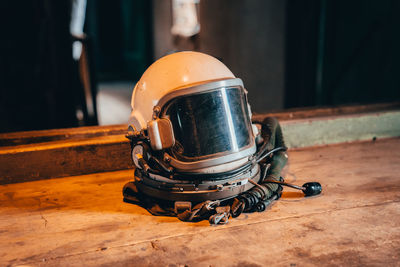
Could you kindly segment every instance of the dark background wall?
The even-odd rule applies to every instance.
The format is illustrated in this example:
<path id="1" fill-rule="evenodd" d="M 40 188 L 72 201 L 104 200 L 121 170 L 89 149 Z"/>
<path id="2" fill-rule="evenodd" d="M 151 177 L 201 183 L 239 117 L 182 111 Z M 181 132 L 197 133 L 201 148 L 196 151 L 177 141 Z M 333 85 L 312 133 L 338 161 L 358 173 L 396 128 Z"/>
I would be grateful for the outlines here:
<path id="1" fill-rule="evenodd" d="M 365 102 L 388 101 L 399 99 L 400 93 L 400 19 L 399 15 L 400 7 L 400 1 L 367 1 L 358 3 L 350 1 L 325 1 L 325 11 L 326 20 L 323 56 L 321 87 L 317 95 L 317 100 L 322 104 L 336 104 L 354 102 Z"/>
<path id="2" fill-rule="evenodd" d="M 207 0 L 200 3 L 200 15 L 201 31 L 199 35 L 199 50 L 220 58 L 231 70 L 236 76 L 242 79 L 249 93 L 249 101 L 254 110 L 259 112 L 283 108 L 285 95 L 284 86 L 284 66 L 286 3 L 282 1 L 267 0 L 263 1 L 240 0 L 230 1 L 217 1 Z"/>
<path id="3" fill-rule="evenodd" d="M 396 101 L 400 100 L 400 69 L 399 44 L 400 22 L 397 14 L 400 10 L 400 2 L 395 0 L 356 0 L 352 1 L 338 0 L 284 0 L 280 1 L 268 0 L 261 1 L 241 0 L 202 0 L 200 4 L 200 15 L 201 31 L 198 37 L 196 49 L 221 59 L 233 72 L 238 77 L 242 78 L 249 93 L 249 99 L 255 112 L 261 112 L 285 108 Z M 154 54 L 156 59 L 172 50 L 190 48 L 190 46 L 176 46 L 170 32 L 171 14 L 164 10 L 171 10 L 170 2 L 161 0 L 153 0 L 154 28 Z"/>
<path id="4" fill-rule="evenodd" d="M 400 56 L 398 48 L 400 44 L 400 22 L 398 14 L 400 10 L 400 2 L 395 0 L 373 1 L 316 0 L 310 1 L 294 0 L 287 3 L 286 56 L 286 69 L 285 88 L 286 92 L 285 107 L 292 107 L 322 105 L 334 105 L 354 103 L 368 103 L 390 101 L 398 101 L 400 97 Z"/>
<path id="5" fill-rule="evenodd" d="M 254 110 L 261 112 L 273 109 L 281 109 L 284 105 L 284 68 L 285 32 L 286 2 L 269 0 L 262 1 L 242 0 L 201 0 L 199 8 L 199 17 L 201 29 L 194 46 L 195 50 L 210 54 L 224 62 L 236 76 L 241 78 L 244 82 L 247 90 L 249 90 L 249 100 Z M 154 56 L 158 58 L 174 50 L 193 50 L 193 45 L 187 42 L 177 42 L 171 33 L 172 18 L 171 11 L 171 1 L 153 0 L 154 27 Z"/>
<path id="6" fill-rule="evenodd" d="M 151 1 L 113 0 L 114 1 L 102 0 L 88 0 L 87 5 L 85 32 L 92 37 L 94 46 L 94 54 L 96 61 L 96 67 L 97 75 L 100 80 L 138 80 L 141 75 L 151 62 L 153 57 L 152 50 L 152 21 L 153 17 L 151 11 L 152 5 Z"/>
<path id="7" fill-rule="evenodd" d="M 94 59 L 91 70 L 98 77 L 98 81 L 121 80 L 137 81 L 145 69 L 155 60 L 171 51 L 192 49 L 208 53 L 222 60 L 236 76 L 242 78 L 249 93 L 249 99 L 254 111 L 259 112 L 295 107 L 400 101 L 400 19 L 400 1 L 394 0 L 257 0 L 201 0 L 199 7 L 201 30 L 198 35 L 187 40 L 171 35 L 172 15 L 171 1 L 167 0 L 88 0 L 87 6 L 85 31 L 92 42 L 91 51 Z M 0 4 L 2 35 L 0 46 L 0 132 L 79 126 L 76 111 L 83 98 L 76 62 L 72 62 L 71 39 L 69 28 L 71 1 L 32 0 L 28 1 L 5 1 Z"/>
<path id="8" fill-rule="evenodd" d="M 15 131 L 63 127 L 70 127 L 78 125 L 75 115 L 76 100 L 79 96 L 72 77 L 76 77 L 74 73 L 72 56 L 71 38 L 69 32 L 69 25 L 71 5 L 68 1 L 52 2 L 54 1 L 1 1 L 0 8 L 1 41 L 0 46 L 0 131 Z"/>

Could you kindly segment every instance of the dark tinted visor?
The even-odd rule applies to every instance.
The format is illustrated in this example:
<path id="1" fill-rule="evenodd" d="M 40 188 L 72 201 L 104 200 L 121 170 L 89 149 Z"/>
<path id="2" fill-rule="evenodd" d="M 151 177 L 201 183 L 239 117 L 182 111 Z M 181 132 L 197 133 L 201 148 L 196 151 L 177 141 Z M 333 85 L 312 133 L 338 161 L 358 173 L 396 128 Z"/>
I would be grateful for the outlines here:
<path id="1" fill-rule="evenodd" d="M 200 158 L 209 158 L 213 155 L 228 152 L 237 152 L 252 145 L 253 138 L 246 97 L 244 90 L 240 87 L 231 87 L 229 88 L 221 88 L 211 91 L 179 97 L 171 101 L 168 105 L 164 114 L 168 116 L 173 126 L 176 143 L 174 147 L 170 151 L 177 159 L 185 161 L 194 161 Z"/>

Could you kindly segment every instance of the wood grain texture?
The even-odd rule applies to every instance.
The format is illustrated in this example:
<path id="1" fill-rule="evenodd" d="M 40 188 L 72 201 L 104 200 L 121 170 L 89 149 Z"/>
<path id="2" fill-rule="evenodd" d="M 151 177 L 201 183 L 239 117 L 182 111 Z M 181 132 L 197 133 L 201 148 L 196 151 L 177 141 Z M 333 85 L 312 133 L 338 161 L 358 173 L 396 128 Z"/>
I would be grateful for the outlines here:
<path id="1" fill-rule="evenodd" d="M 127 169 L 132 167 L 130 153 L 130 147 L 128 141 L 125 137 L 126 125 L 114 125 L 116 126 L 89 127 L 40 131 L 0 134 L 0 184 L 14 183 L 44 179 Z M 341 142 L 348 142 L 375 138 L 400 136 L 400 114 L 399 103 L 380 104 L 359 106 L 348 106 L 333 108 L 311 109 L 259 115 L 254 116 L 260 120 L 268 116 L 278 117 L 281 121 L 284 137 L 289 148 L 329 144 Z"/>
<path id="2" fill-rule="evenodd" d="M 33 131 L 28 131 L 8 133 L 0 133 L 0 147 L 5 146 L 10 146 L 31 144 L 38 143 L 50 142 L 62 140 L 76 140 L 100 137 L 100 136 L 119 135 L 124 135 L 127 129 L 127 125 L 112 125 L 108 126 L 95 126 L 83 127 L 60 129 L 43 130 Z"/>
<path id="3" fill-rule="evenodd" d="M 323 187 L 322 196 L 304 199 L 299 193 L 286 189 L 281 199 L 265 212 L 241 215 L 224 226 L 210 227 L 206 221 L 198 223 L 184 223 L 175 218 L 153 216 L 140 207 L 122 202 L 122 186 L 133 177 L 133 170 L 128 170 L 4 185 L 0 185 L 0 265 L 57 266 L 181 266 L 316 266 L 398 266 L 400 257 L 400 138 L 290 150 L 289 163 L 285 172 L 287 181 L 299 184 L 312 180 L 319 181 Z"/>
<path id="4" fill-rule="evenodd" d="M 285 121 L 289 120 L 298 119 L 316 118 L 320 117 L 337 116 L 354 114 L 358 114 L 396 110 L 400 110 L 400 102 L 394 102 L 390 103 L 385 103 L 362 105 L 348 105 L 329 107 L 323 107 L 301 108 L 288 109 L 282 112 L 277 112 L 258 114 L 253 114 L 253 118 L 257 120 L 261 120 L 266 117 L 270 116 L 275 117 L 281 121 Z"/>
<path id="5" fill-rule="evenodd" d="M 0 149 L 0 184 L 14 183 L 40 179 L 44 179 L 100 172 L 101 171 L 111 171 L 132 168 L 130 157 L 130 146 L 127 139 L 124 136 L 116 135 L 114 136 L 104 136 L 91 139 L 49 142 L 38 144 L 4 147 Z"/>
<path id="6" fill-rule="evenodd" d="M 122 125 L 94 126 L 73 128 L 44 130 L 38 131 L 31 131 L 7 133 L 0 133 L 0 146 L 9 146 L 48 142 L 63 140 L 71 140 L 93 138 L 101 136 L 116 135 L 126 135 L 127 125 Z M 253 114 L 254 119 L 261 120 L 266 117 L 269 116 L 275 117 L 282 121 L 297 119 L 321 117 L 324 116 L 330 116 L 352 114 L 360 114 L 368 112 L 372 112 L 394 110 L 400 110 L 400 102 L 394 102 L 392 103 L 388 103 L 364 105 L 351 105 L 335 107 L 307 108 L 288 109 L 282 112 L 278 112 L 261 114 Z"/>

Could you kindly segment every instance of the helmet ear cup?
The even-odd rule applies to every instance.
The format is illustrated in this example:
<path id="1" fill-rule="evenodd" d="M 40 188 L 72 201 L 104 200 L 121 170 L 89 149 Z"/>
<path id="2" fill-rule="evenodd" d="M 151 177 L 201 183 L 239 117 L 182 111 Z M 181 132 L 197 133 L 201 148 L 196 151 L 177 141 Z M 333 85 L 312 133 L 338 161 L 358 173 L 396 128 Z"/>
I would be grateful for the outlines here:
<path id="1" fill-rule="evenodd" d="M 175 143 L 173 128 L 170 120 L 165 118 L 158 118 L 148 122 L 147 128 L 150 141 L 151 148 L 154 150 L 158 151 L 164 149 L 172 147 Z"/>

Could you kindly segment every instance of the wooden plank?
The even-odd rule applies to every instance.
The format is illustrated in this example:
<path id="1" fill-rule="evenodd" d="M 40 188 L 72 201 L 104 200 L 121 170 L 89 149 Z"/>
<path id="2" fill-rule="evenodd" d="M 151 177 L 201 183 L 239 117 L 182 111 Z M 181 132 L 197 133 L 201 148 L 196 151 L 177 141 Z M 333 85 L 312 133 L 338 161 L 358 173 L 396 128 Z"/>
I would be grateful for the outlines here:
<path id="1" fill-rule="evenodd" d="M 118 135 L 112 136 L 104 136 L 91 139 L 64 141 L 59 141 L 10 147 L 4 147 L 0 149 L 0 184 L 3 184 L 28 181 L 33 180 L 84 174 L 125 169 L 131 168 L 130 151 L 130 146 L 127 139 L 124 136 Z"/>
<path id="2" fill-rule="evenodd" d="M 61 129 L 57 129 L 34 131 L 29 131 L 8 133 L 4 133 L 0 134 L 0 147 L 5 146 L 22 145 L 36 143 L 50 142 L 62 140 L 74 140 L 81 139 L 94 138 L 102 136 L 117 135 L 124 135 L 127 129 L 127 125 L 113 125 L 109 126 L 94 126 L 73 128 Z"/>
<path id="3" fill-rule="evenodd" d="M 108 171 L 126 169 L 131 167 L 130 149 L 128 141 L 124 136 L 125 132 L 119 125 L 111 127 L 86 127 L 82 129 L 67 129 L 53 130 L 48 133 L 41 131 L 31 133 L 27 132 L 10 134 L 6 139 L 12 143 L 25 143 L 29 140 L 35 143 L 0 147 L 0 184 L 85 174 Z M 394 110 L 322 117 L 313 117 L 309 119 L 294 119 L 281 121 L 284 137 L 289 148 L 327 144 L 400 136 L 400 110 Z M 362 110 L 371 110 L 375 108 L 383 108 L 392 109 L 394 104 L 384 106 L 380 105 L 349 107 L 347 111 Z M 43 143 L 39 140 L 49 140 Z"/>
<path id="4" fill-rule="evenodd" d="M 253 118 L 257 120 L 261 120 L 266 117 L 275 117 L 281 121 L 291 120 L 296 119 L 305 119 L 322 117 L 337 116 L 355 114 L 361 114 L 375 112 L 379 112 L 396 110 L 400 110 L 400 102 L 394 102 L 390 103 L 383 103 L 363 105 L 348 105 L 328 107 L 297 108 L 292 109 L 288 109 L 282 112 L 275 112 L 260 114 L 254 114 Z"/>
<path id="5" fill-rule="evenodd" d="M 299 184 L 312 180 L 319 181 L 324 188 L 321 196 L 306 199 L 286 188 L 281 199 L 265 212 L 241 215 L 224 226 L 210 227 L 207 222 L 193 223 L 184 223 L 175 218 L 153 216 L 140 207 L 122 202 L 121 190 L 124 184 L 132 178 L 133 172 L 129 170 L 5 185 L 0 185 L 0 265 L 5 266 L 27 265 L 32 266 L 44 265 L 53 266 L 111 266 L 167 266 L 171 265 L 206 266 L 331 266 L 355 265 L 360 266 L 396 266 L 400 260 L 400 176 L 400 138 L 358 143 L 306 148 L 289 151 L 289 165 L 285 171 L 287 181 Z"/>
<path id="6" fill-rule="evenodd" d="M 0 133 L 0 147 L 3 146 L 22 145 L 35 143 L 50 142 L 62 140 L 71 140 L 93 138 L 101 136 L 116 135 L 124 135 L 127 129 L 127 125 L 122 125 L 100 126 L 80 127 L 76 128 L 58 129 L 45 130 L 8 133 Z M 288 109 L 282 112 L 277 112 L 262 114 L 254 114 L 253 117 L 257 120 L 261 120 L 266 117 L 269 116 L 275 117 L 282 121 L 297 119 L 352 114 L 358 114 L 381 111 L 398 110 L 400 109 L 400 102 L 394 102 L 392 103 L 387 103 L 364 105 L 352 105 L 333 107 L 309 108 Z"/>

